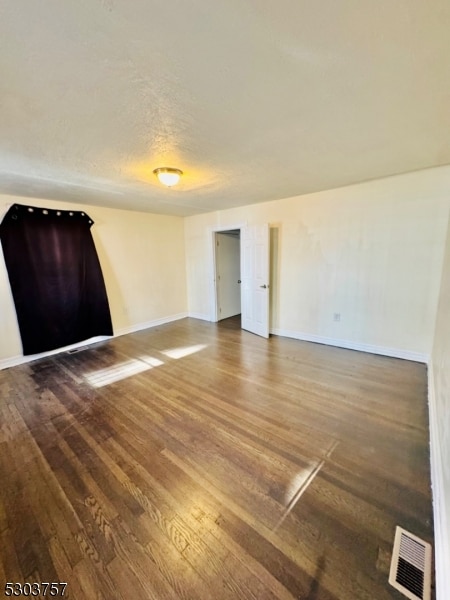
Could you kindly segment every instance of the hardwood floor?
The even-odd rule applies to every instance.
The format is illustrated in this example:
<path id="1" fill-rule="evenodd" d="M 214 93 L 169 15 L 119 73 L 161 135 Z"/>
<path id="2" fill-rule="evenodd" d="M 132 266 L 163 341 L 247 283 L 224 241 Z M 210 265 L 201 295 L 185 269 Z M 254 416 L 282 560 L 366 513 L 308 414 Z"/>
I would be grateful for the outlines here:
<path id="1" fill-rule="evenodd" d="M 74 354 L 63 354 L 0 372 L 0 586 L 5 582 L 67 582 L 65 597 L 78 600 L 241 599 L 377 600 L 405 598 L 387 584 L 391 550 L 396 524 L 431 542 L 433 534 L 429 476 L 429 456 L 425 365 L 277 337 L 266 340 L 241 330 L 235 318 L 216 324 L 186 319 L 116 339 Z"/>

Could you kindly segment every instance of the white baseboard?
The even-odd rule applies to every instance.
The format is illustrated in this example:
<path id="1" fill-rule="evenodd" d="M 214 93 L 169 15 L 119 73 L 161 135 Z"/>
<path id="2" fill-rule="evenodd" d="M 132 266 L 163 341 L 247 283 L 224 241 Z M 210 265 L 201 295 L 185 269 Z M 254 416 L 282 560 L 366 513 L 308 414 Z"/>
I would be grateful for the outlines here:
<path id="1" fill-rule="evenodd" d="M 429 355 L 400 349 L 361 343 L 341 339 L 333 338 L 284 329 L 272 328 L 269 333 L 276 335 L 317 343 L 339 347 L 354 350 L 386 356 L 404 359 L 423 363 L 427 363 L 429 359 Z"/>
<path id="2" fill-rule="evenodd" d="M 25 356 L 19 355 L 3 359 L 0 359 L 0 370 L 27 363 L 39 359 L 47 357 L 81 347 L 93 344 L 111 339 L 111 336 L 99 336 L 70 345 L 43 353 Z M 187 317 L 187 313 L 179 313 L 177 314 L 141 323 L 128 327 L 116 329 L 112 337 L 118 337 L 127 334 L 157 326 Z"/>
<path id="3" fill-rule="evenodd" d="M 157 319 L 118 329 L 115 332 L 114 337 L 117 337 L 128 334 L 154 327 L 185 318 L 188 316 L 188 312 L 184 312 L 169 316 Z"/>
<path id="4" fill-rule="evenodd" d="M 439 431 L 439 415 L 437 414 L 433 367 L 431 362 L 428 366 L 428 392 L 429 412 L 430 446 L 431 479 L 432 485 L 434 528 L 435 573 L 436 579 L 436 600 L 448 600 L 450 596 L 450 580 L 448 573 L 450 562 L 450 498 L 445 498 L 444 475 L 444 462 L 441 450 L 441 442 Z"/>
<path id="5" fill-rule="evenodd" d="M 32 355 L 19 355 L 4 359 L 0 359 L 0 370 L 19 365 L 43 358 L 44 358 L 71 350 L 111 339 L 111 336 L 98 336 L 60 348 L 54 350 Z"/>
<path id="6" fill-rule="evenodd" d="M 429 361 L 429 356 L 425 354 L 407 351 L 399 349 L 371 345 L 300 332 L 275 328 L 271 328 L 270 333 L 276 335 L 317 343 L 334 346 L 371 353 L 425 363 Z M 111 338 L 104 336 L 100 336 L 84 341 L 62 348 L 39 354 L 26 356 L 19 355 L 3 359 L 0 359 L 0 370 L 63 352 L 83 346 L 105 340 Z M 208 321 L 210 321 L 210 316 L 205 314 L 193 312 L 185 312 L 145 322 L 115 330 L 114 337 L 124 335 L 153 327 L 188 317 Z"/>
<path id="7" fill-rule="evenodd" d="M 199 313 L 193 312 L 189 312 L 187 316 L 191 318 L 193 318 L 207 321 L 211 321 L 210 315 L 206 314 Z"/>

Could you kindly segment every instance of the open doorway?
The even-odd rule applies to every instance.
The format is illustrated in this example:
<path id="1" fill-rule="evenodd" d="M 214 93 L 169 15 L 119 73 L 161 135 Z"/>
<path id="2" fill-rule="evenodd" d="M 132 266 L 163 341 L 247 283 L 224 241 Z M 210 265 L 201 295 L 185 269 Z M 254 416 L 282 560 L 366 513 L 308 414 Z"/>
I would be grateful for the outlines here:
<path id="1" fill-rule="evenodd" d="M 210 295 L 211 306 L 210 321 L 217 322 L 241 314 L 240 322 L 243 329 L 266 338 L 269 338 L 270 236 L 269 224 L 247 224 L 233 227 L 211 230 L 211 280 Z"/>
<path id="2" fill-rule="evenodd" d="M 241 266 L 240 229 L 232 229 L 224 231 L 215 231 L 215 280 L 217 316 L 218 321 L 241 315 Z"/>

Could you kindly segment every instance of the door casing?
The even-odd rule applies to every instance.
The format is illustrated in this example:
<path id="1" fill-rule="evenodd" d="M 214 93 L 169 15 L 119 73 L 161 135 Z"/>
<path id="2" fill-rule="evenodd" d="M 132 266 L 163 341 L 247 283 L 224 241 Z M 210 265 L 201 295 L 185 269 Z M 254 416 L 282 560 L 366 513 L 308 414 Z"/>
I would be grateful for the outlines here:
<path id="1" fill-rule="evenodd" d="M 241 287 L 240 283 L 241 279 L 240 268 L 241 263 L 240 240 L 240 230 L 233 230 L 233 232 L 215 232 L 216 240 L 216 290 L 217 300 L 218 320 L 222 320 L 237 315 L 241 314 Z"/>
<path id="2" fill-rule="evenodd" d="M 240 230 L 241 249 L 242 247 L 242 237 L 244 229 L 248 226 L 248 222 L 241 222 L 241 223 L 224 226 L 216 226 L 209 229 L 210 264 L 209 291 L 210 321 L 215 322 L 219 321 L 218 306 L 216 276 L 216 233 L 233 230 Z M 242 250 L 241 252 L 241 274 L 242 272 Z M 270 274 L 269 270 L 267 286 L 269 284 Z M 268 311 L 270 311 L 270 302 L 268 299 Z M 241 310 L 242 308 L 242 292 L 241 294 Z M 269 294 L 269 290 L 267 290 L 267 294 Z"/>

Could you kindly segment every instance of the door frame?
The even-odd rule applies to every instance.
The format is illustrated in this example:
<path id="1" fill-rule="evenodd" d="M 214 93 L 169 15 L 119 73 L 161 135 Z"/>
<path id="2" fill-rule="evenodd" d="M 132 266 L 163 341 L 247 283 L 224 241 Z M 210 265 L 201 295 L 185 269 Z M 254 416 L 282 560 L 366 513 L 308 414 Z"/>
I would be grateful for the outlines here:
<path id="1" fill-rule="evenodd" d="M 209 285 L 209 303 L 210 309 L 209 320 L 212 322 L 218 322 L 218 305 L 217 282 L 216 246 L 216 233 L 233 230 L 239 230 L 241 234 L 243 228 L 247 225 L 247 222 L 241 222 L 238 224 L 234 224 L 209 227 L 209 266 L 210 270 Z"/>

